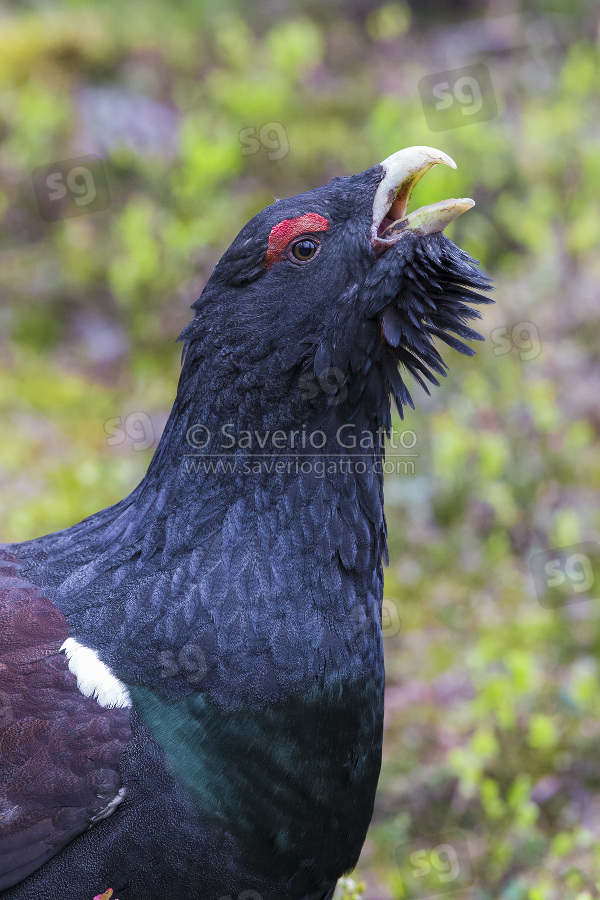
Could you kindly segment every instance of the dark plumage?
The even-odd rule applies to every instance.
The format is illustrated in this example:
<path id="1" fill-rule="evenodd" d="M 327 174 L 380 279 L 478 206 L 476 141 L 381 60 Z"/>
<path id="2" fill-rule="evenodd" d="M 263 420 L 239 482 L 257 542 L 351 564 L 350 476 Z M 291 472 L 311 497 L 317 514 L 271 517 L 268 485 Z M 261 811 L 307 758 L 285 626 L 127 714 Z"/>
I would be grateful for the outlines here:
<path id="1" fill-rule="evenodd" d="M 490 282 L 439 230 L 470 202 L 452 201 L 405 216 L 411 186 L 434 162 L 452 162 L 430 148 L 411 148 L 362 173 L 273 204 L 246 225 L 216 267 L 183 334 L 184 358 L 177 398 L 145 480 L 125 500 L 64 531 L 18 545 L 0 547 L 0 833 L 0 887 L 6 900 L 90 900 L 110 887 L 119 900 L 211 900 L 255 890 L 265 900 L 329 899 L 338 877 L 355 865 L 369 824 L 380 766 L 384 678 L 380 615 L 386 542 L 381 468 L 392 393 L 399 410 L 413 403 L 404 379 L 407 371 L 425 388 L 446 371 L 433 339 L 470 354 L 462 339 L 480 338 L 467 325 Z M 341 426 L 373 439 L 359 454 L 340 445 Z"/>

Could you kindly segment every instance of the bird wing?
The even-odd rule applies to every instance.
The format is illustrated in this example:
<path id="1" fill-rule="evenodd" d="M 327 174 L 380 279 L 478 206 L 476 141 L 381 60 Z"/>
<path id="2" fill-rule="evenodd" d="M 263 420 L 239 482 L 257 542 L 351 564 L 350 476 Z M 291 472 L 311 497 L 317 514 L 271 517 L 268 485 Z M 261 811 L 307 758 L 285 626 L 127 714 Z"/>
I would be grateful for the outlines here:
<path id="1" fill-rule="evenodd" d="M 114 810 L 125 795 L 119 772 L 119 759 L 130 737 L 129 708 L 105 708 L 92 696 L 85 696 L 78 688 L 78 678 L 69 670 L 69 660 L 61 648 L 69 634 L 68 623 L 60 611 L 39 587 L 16 576 L 5 556 L 5 562 L 0 562 L 0 890 L 10 887 L 28 876 L 65 846 L 68 842 Z"/>

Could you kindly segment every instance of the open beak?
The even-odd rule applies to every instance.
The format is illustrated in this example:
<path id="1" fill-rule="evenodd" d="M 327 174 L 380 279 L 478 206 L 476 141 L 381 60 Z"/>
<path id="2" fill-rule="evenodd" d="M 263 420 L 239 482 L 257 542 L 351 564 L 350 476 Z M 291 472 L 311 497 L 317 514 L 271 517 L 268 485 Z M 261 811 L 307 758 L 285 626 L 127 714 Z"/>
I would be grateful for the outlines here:
<path id="1" fill-rule="evenodd" d="M 407 215 L 406 212 L 413 188 L 423 175 L 436 164 L 444 164 L 456 169 L 454 161 L 444 152 L 428 147 L 416 146 L 403 149 L 393 154 L 381 163 L 384 170 L 384 176 L 376 191 L 373 206 L 372 243 L 376 249 L 383 250 L 395 243 L 406 231 L 428 234 L 442 231 L 454 219 L 475 205 L 472 199 L 465 198 L 442 201 L 419 208 Z"/>

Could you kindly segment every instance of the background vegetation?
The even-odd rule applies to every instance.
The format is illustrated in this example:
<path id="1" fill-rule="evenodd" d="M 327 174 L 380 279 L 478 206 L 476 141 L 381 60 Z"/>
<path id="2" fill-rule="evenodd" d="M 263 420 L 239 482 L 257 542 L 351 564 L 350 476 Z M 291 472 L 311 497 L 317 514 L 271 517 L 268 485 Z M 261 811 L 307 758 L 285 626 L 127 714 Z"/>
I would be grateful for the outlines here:
<path id="1" fill-rule="evenodd" d="M 471 361 L 448 351 L 451 376 L 403 425 L 416 435 L 415 473 L 389 479 L 386 486 L 391 556 L 386 582 L 387 721 L 384 765 L 373 825 L 357 872 L 369 900 L 433 896 L 445 890 L 472 900 L 582 900 L 600 896 L 600 674 L 599 516 L 600 272 L 600 61 L 597 5 L 560 0 L 520 5 L 509 0 L 455 4 L 261 0 L 257 3 L 159 0 L 145 4 L 66 2 L 6 4 L 1 17 L 0 90 L 0 472 L 2 540 L 20 540 L 66 526 L 124 496 L 142 476 L 173 398 L 181 351 L 173 344 L 216 260 L 247 219 L 273 199 L 313 187 L 335 174 L 361 171 L 405 145 L 436 145 L 457 159 L 458 171 L 437 167 L 417 187 L 416 206 L 450 196 L 473 196 L 478 206 L 448 229 L 451 237 L 481 261 L 497 281 L 496 306 L 484 313 L 485 342 Z M 41 215 L 31 179 L 35 168 L 91 154 L 101 157 L 111 194 L 108 206 L 48 223 Z M 493 84 L 480 113 L 470 114 L 468 95 L 455 96 L 443 120 L 419 95 L 421 77 L 483 64 Z M 577 594 L 581 568 L 572 569 L 557 600 L 536 592 L 529 565 L 532 553 L 566 547 L 567 560 L 585 540 L 592 583 Z M 458 853 L 460 874 L 449 872 L 447 844 Z"/>

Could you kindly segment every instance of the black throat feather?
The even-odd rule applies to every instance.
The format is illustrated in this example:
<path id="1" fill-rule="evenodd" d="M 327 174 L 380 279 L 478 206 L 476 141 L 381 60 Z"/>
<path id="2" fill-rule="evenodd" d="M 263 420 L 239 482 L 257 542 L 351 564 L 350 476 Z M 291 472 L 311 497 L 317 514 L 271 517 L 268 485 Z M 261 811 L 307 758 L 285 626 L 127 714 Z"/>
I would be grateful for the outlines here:
<path id="1" fill-rule="evenodd" d="M 406 234 L 377 262 L 366 282 L 370 303 L 370 314 L 380 319 L 382 342 L 380 361 L 388 391 L 393 397 L 401 417 L 405 404 L 414 409 L 414 403 L 403 376 L 406 369 L 429 395 L 429 384 L 440 385 L 436 375 L 446 376 L 447 368 L 433 341 L 437 338 L 464 355 L 474 355 L 475 351 L 460 339 L 483 340 L 483 336 L 466 324 L 469 320 L 481 318 L 481 313 L 468 304 L 492 303 L 492 299 L 479 292 L 493 290 L 489 277 L 478 268 L 479 263 L 451 242 L 441 233 L 431 235 Z"/>

